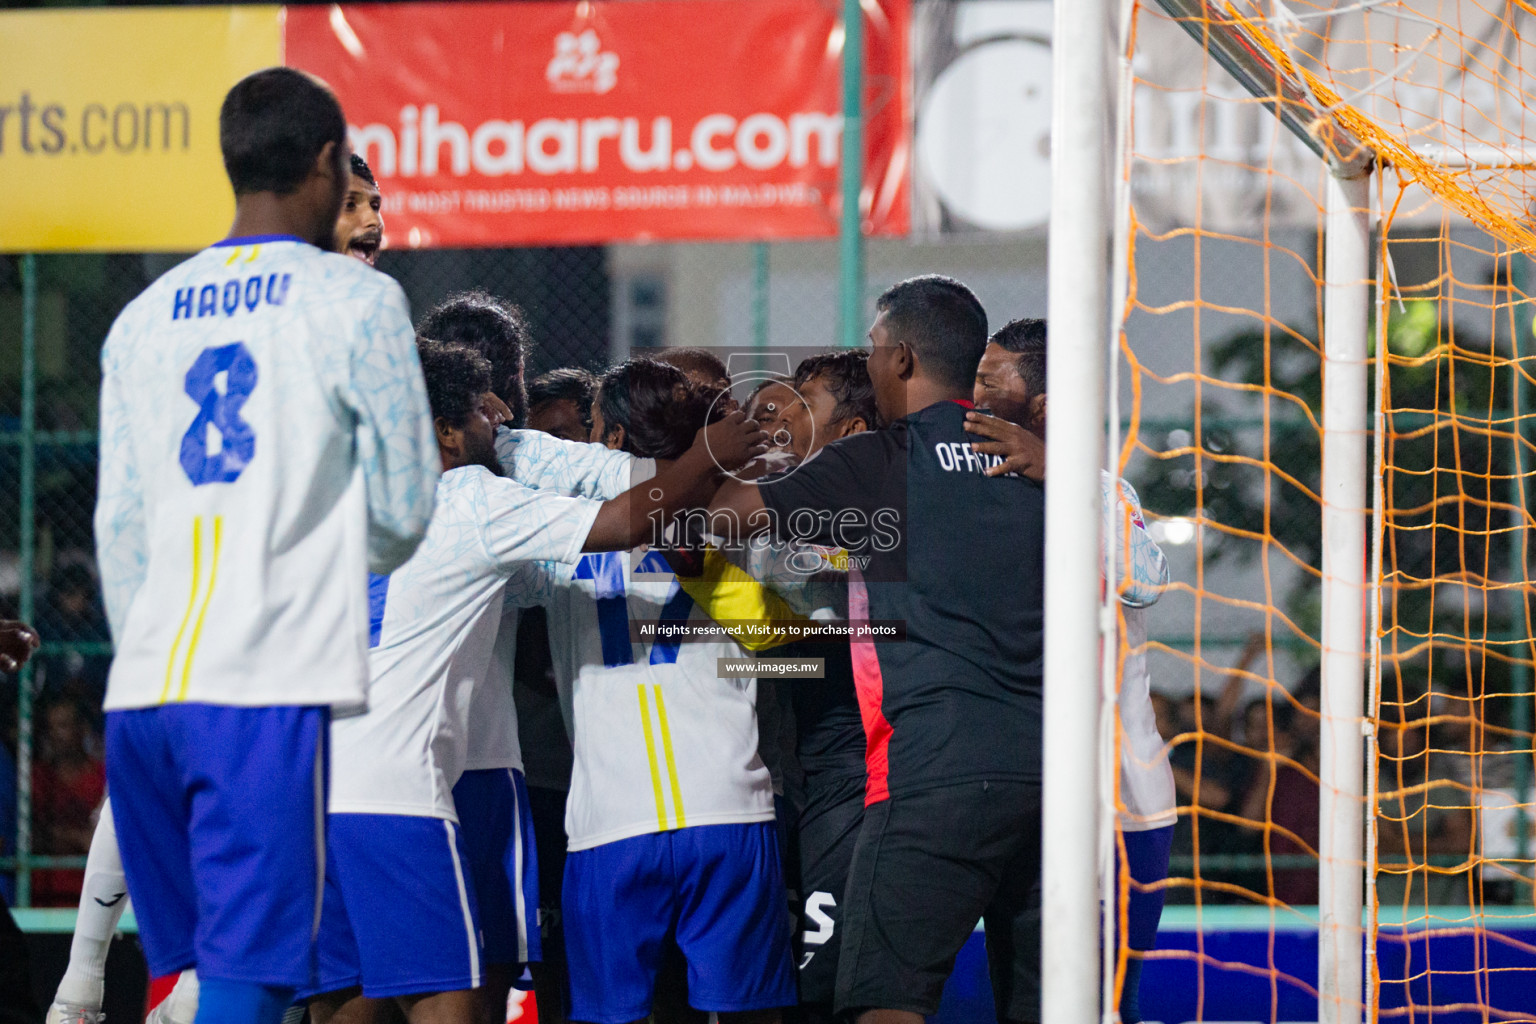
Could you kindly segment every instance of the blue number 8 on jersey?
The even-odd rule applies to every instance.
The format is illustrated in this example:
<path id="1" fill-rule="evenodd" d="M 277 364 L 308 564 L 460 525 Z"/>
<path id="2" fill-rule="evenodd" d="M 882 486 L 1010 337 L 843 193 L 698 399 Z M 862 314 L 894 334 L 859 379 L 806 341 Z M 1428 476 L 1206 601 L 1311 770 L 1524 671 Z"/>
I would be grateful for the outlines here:
<path id="1" fill-rule="evenodd" d="M 238 478 L 255 454 L 255 434 L 250 424 L 240 418 L 240 410 L 256 384 L 258 375 L 255 361 L 242 342 L 204 349 L 185 376 L 185 391 L 199 406 L 199 412 L 182 439 L 180 449 L 180 464 L 194 486 L 217 482 L 230 483 Z M 220 450 L 209 455 L 208 427 L 216 429 L 220 435 Z M 225 387 L 222 394 L 216 386 L 216 375 L 226 373 Z"/>

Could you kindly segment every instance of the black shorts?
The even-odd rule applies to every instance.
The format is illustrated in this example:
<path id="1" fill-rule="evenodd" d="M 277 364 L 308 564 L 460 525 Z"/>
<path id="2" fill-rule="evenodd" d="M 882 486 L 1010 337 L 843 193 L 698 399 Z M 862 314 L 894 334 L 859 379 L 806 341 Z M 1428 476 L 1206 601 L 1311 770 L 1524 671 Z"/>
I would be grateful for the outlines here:
<path id="1" fill-rule="evenodd" d="M 1041 792 L 1038 782 L 968 782 L 893 796 L 866 809 L 845 894 L 842 947 L 836 989 L 836 1010 L 893 1009 L 932 1015 L 938 1011 L 943 988 L 959 952 L 980 919 L 985 922 L 989 967 L 999 1021 L 1039 1021 L 1038 962 L 1039 918 L 1030 914 L 1030 891 L 1040 872 Z"/>
<path id="2" fill-rule="evenodd" d="M 564 822 L 567 795 L 566 791 L 528 786 L 529 804 L 534 823 L 534 833 L 538 864 L 540 904 L 539 919 L 545 961 L 564 962 L 563 933 L 560 926 L 560 904 L 567 844 Z"/>
<path id="3" fill-rule="evenodd" d="M 832 1004 L 834 996 L 839 955 L 842 938 L 845 891 L 864 812 L 865 780 L 862 775 L 822 781 L 807 779 L 806 804 L 797 821 L 799 889 L 802 898 L 796 947 L 800 1002 Z"/>

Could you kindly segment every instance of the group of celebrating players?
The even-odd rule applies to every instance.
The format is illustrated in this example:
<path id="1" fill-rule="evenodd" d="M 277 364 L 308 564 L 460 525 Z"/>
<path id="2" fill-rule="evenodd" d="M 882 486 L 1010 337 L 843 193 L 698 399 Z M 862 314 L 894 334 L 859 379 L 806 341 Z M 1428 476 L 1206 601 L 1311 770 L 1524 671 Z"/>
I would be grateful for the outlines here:
<path id="1" fill-rule="evenodd" d="M 169 271 L 122 312 L 103 347 L 97 549 L 115 656 L 106 697 L 108 794 L 91 849 L 74 946 L 48 1024 L 98 1023 L 106 947 L 129 893 L 150 972 L 181 977 L 153 1019 L 178 1024 L 272 1022 L 305 1009 L 317 1024 L 407 1019 L 413 1024 L 503 1021 L 511 986 L 536 988 L 540 1017 L 610 1024 L 719 1018 L 725 1024 L 858 1016 L 863 1024 L 910 1024 L 935 1011 L 958 951 L 982 919 L 999 1020 L 1038 1021 L 1045 322 L 1017 320 L 988 338 L 986 311 L 962 283 L 934 275 L 903 281 L 880 296 L 867 350 L 827 352 L 737 394 L 720 360 L 697 348 L 630 360 L 598 376 L 566 369 L 523 383 L 527 328 L 516 308 L 481 292 L 452 296 L 412 325 L 401 288 L 371 266 L 384 239 L 379 192 L 327 87 L 280 67 L 249 75 L 225 97 L 219 135 L 238 210 L 230 236 Z M 1131 878 L 1130 946 L 1152 947 L 1172 829 L 1173 789 L 1137 659 L 1128 658 L 1122 697 L 1123 850 Z M 543 608 L 560 714 L 528 743 L 570 744 L 569 794 L 528 786 L 513 687 L 520 617 Z M 1117 586 L 1129 635 L 1168 579 L 1129 487 L 1105 477 L 1105 525 L 1119 539 Z M 761 652 L 821 659 L 816 678 L 773 678 L 731 668 Z M 896 638 L 806 639 L 816 624 L 892 624 Z M 1134 969 L 1119 1004 L 1123 1020 L 1137 1021 Z"/>

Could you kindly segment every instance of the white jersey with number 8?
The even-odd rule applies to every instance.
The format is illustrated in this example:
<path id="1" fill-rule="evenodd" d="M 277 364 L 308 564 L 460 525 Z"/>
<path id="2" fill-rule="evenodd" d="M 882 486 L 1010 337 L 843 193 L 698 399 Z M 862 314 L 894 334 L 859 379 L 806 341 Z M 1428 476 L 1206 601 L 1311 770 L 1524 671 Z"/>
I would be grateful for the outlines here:
<path id="1" fill-rule="evenodd" d="M 95 525 L 104 593 L 116 648 L 105 705 L 112 711 L 182 701 L 234 706 L 355 705 L 363 700 L 367 677 L 368 571 L 390 572 L 410 556 L 427 525 L 440 466 L 406 301 L 397 283 L 354 259 L 326 252 L 286 235 L 227 240 L 188 259 L 151 285 L 117 319 L 102 350 L 100 473 Z"/>

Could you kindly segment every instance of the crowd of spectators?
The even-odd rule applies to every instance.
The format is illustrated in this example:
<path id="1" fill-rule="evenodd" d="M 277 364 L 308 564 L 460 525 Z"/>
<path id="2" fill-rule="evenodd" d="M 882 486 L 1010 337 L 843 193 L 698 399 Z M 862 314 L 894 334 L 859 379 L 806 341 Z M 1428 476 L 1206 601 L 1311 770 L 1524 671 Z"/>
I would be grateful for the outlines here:
<path id="1" fill-rule="evenodd" d="M 98 806 L 106 792 L 101 731 L 94 715 L 76 699 L 63 696 L 45 696 L 36 708 L 32 768 L 32 852 L 36 854 L 84 856 L 88 851 Z M 0 709 L 5 725 L 0 747 L 0 855 L 13 856 L 17 848 L 17 719 L 13 689 Z M 82 876 L 80 870 L 51 868 L 32 872 L 32 904 L 39 906 L 73 906 L 78 900 Z M 9 904 L 15 897 L 13 874 L 0 872 L 0 889 Z"/>
<path id="2" fill-rule="evenodd" d="M 1262 675 L 1254 666 L 1266 648 L 1262 636 L 1249 641 L 1216 697 L 1152 695 L 1161 733 L 1168 742 L 1181 811 L 1174 838 L 1170 903 L 1194 903 L 1197 862 L 1202 902 L 1251 904 L 1271 899 L 1292 906 L 1316 903 L 1319 801 L 1320 678 L 1315 668 L 1286 688 L 1271 686 L 1266 695 L 1245 701 Z M 1529 901 L 1532 887 L 1515 861 L 1519 769 L 1510 730 L 1498 725 L 1496 704 L 1443 693 L 1449 682 L 1431 688 L 1421 683 L 1384 696 L 1378 731 L 1375 885 L 1380 906 L 1412 908 Z"/>
<path id="3" fill-rule="evenodd" d="M 1171 742 L 1170 756 L 1180 807 L 1200 812 L 1182 811 L 1174 834 L 1173 855 L 1187 865 L 1198 847 L 1202 860 L 1200 878 L 1216 884 L 1203 889 L 1202 902 L 1253 902 L 1241 889 L 1292 904 L 1316 903 L 1316 868 L 1299 860 L 1315 853 L 1317 844 L 1319 697 L 1318 674 L 1312 671 L 1291 690 L 1241 703 L 1250 688 L 1252 663 L 1265 651 L 1262 636 L 1249 642 L 1216 698 L 1190 696 L 1180 701 L 1154 693 L 1160 733 Z M 1170 902 L 1194 902 L 1194 888 L 1175 885 L 1168 894 Z M 1193 871 L 1176 859 L 1172 875 L 1190 877 Z"/>
<path id="4" fill-rule="evenodd" d="M 101 708 L 109 656 L 89 647 L 109 640 L 94 575 L 85 560 L 61 561 L 40 601 L 34 625 L 46 648 L 33 661 L 32 853 L 83 857 L 88 851 L 97 809 L 105 792 Z M 17 850 L 18 678 L 0 676 L 0 856 L 13 856 Z M 79 870 L 52 868 L 32 872 L 32 904 L 39 906 L 72 906 L 78 901 L 82 875 Z M 0 891 L 8 903 L 15 901 L 14 873 L 0 871 Z"/>

